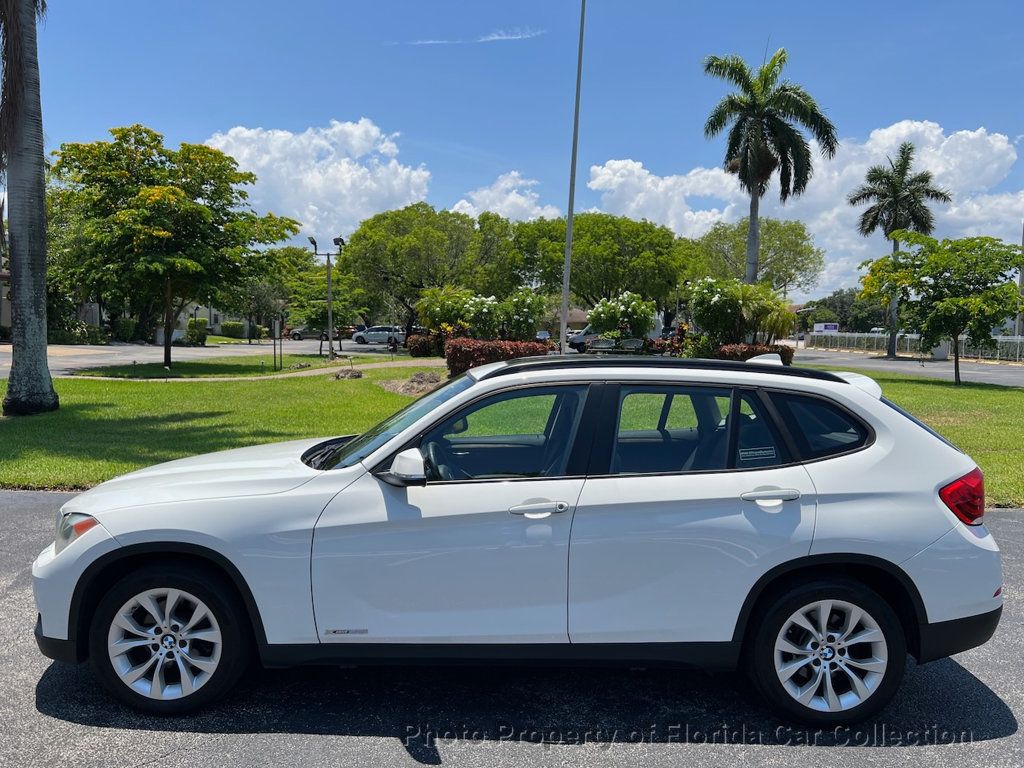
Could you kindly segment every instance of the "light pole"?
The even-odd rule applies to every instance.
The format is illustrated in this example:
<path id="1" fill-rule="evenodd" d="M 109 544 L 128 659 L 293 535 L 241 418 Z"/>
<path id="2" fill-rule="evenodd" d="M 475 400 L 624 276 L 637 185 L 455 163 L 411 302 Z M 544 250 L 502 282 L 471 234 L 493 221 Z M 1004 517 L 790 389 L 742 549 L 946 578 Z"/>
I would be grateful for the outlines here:
<path id="1" fill-rule="evenodd" d="M 314 256 L 325 256 L 327 269 L 327 328 L 325 332 L 328 340 L 328 358 L 333 361 L 336 357 L 333 345 L 334 328 L 333 323 L 332 280 L 332 267 L 331 256 L 330 252 L 322 254 L 318 252 L 317 241 L 310 235 L 307 240 L 312 244 Z M 341 237 L 336 237 L 333 242 L 339 246 L 339 255 L 344 242 Z"/>
<path id="2" fill-rule="evenodd" d="M 1015 330 L 1015 335 L 1020 336 L 1024 335 L 1024 313 L 1019 312 L 1016 317 Z M 1018 267 L 1018 292 L 1024 295 L 1024 264 Z M 1021 244 L 1024 248 L 1024 225 L 1022 225 L 1022 233 Z"/>
<path id="3" fill-rule="evenodd" d="M 579 117 L 585 21 L 586 0 L 581 0 L 581 5 L 576 84 L 569 190 L 567 216 L 566 241 L 563 267 L 560 326 L 560 349 L 563 356 L 567 351 L 567 329 L 569 306 L 569 295 L 574 213 L 574 201 L 579 125 Z"/>

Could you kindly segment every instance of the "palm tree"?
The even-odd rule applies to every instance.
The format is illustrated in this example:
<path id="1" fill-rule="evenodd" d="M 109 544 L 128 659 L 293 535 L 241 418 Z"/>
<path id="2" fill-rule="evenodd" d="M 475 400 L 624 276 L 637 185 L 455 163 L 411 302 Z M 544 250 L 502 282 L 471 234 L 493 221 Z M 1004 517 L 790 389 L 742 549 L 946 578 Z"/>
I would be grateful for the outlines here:
<path id="1" fill-rule="evenodd" d="M 0 0 L 0 38 L 2 69 L 0 96 L 0 170 L 7 174 L 9 260 L 11 277 L 12 363 L 3 409 L 4 415 L 20 415 L 55 410 L 59 405 L 47 364 L 45 167 L 37 43 L 37 19 L 45 10 L 45 0 Z"/>
<path id="2" fill-rule="evenodd" d="M 869 236 L 880 228 L 888 239 L 896 230 L 909 230 L 928 235 L 934 228 L 934 217 L 925 202 L 929 201 L 949 203 L 951 199 L 949 192 L 933 185 L 931 171 L 912 172 L 914 145 L 910 142 L 904 142 L 899 147 L 895 161 L 887 157 L 887 165 L 876 165 L 869 168 L 866 174 L 866 183 L 849 194 L 848 201 L 851 205 L 871 204 L 860 216 L 858 228 L 862 235 Z M 890 330 L 887 347 L 887 356 L 893 359 L 896 355 L 899 297 L 895 294 L 890 300 L 887 311 L 887 319 Z M 899 241 L 892 239 L 892 249 L 894 256 L 899 250 Z"/>
<path id="3" fill-rule="evenodd" d="M 728 129 L 724 167 L 737 175 L 741 185 L 751 196 L 747 241 L 745 283 L 755 283 L 758 277 L 759 231 L 759 202 L 766 192 L 772 176 L 778 169 L 781 202 L 804 191 L 813 171 L 809 142 L 797 127 L 805 128 L 819 143 L 822 155 L 827 158 L 833 157 L 838 146 L 835 127 L 808 93 L 800 86 L 779 78 L 788 58 L 786 50 L 781 48 L 754 73 L 740 56 L 709 56 L 704 63 L 704 73 L 727 81 L 737 87 L 739 91 L 726 95 L 711 112 L 705 124 L 705 137 L 711 138 Z"/>

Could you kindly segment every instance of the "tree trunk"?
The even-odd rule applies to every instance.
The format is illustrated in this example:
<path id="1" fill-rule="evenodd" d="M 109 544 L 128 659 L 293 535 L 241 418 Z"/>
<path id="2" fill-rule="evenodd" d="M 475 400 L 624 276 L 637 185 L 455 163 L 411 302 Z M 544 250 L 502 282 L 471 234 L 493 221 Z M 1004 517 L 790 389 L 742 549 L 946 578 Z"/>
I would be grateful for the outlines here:
<path id="1" fill-rule="evenodd" d="M 58 397 L 53 388 L 47 360 L 46 251 L 46 221 L 43 137 L 36 27 L 36 3 L 31 0 L 18 0 L 18 33 L 7 30 L 6 45 L 19 46 L 24 72 L 4 74 L 23 84 L 19 113 L 15 115 L 13 133 L 10 139 L 7 176 L 10 253 L 12 330 L 12 364 L 3 409 L 4 415 L 23 415 L 55 410 L 59 407 Z"/>
<path id="2" fill-rule="evenodd" d="M 887 347 L 886 358 L 895 359 L 897 355 L 898 316 L 899 302 L 899 297 L 895 293 L 891 298 L 887 310 L 887 323 L 889 326 L 889 335 L 887 343 Z M 897 241 L 893 240 L 892 244 L 894 256 L 898 252 L 899 246 Z"/>
<path id="3" fill-rule="evenodd" d="M 749 222 L 746 252 L 745 282 L 749 284 L 757 283 L 759 254 L 759 196 L 755 193 L 751 193 L 751 199 L 749 211 Z"/>
<path id="4" fill-rule="evenodd" d="M 172 364 L 172 348 L 173 332 L 176 318 L 174 314 L 172 289 L 170 277 L 165 279 L 164 296 L 164 318 L 163 322 L 164 334 L 163 344 L 164 354 L 163 366 L 170 368 Z"/>
<path id="5" fill-rule="evenodd" d="M 954 379 L 955 385 L 961 385 L 960 368 L 959 339 L 959 333 L 952 338 L 954 357 Z"/>

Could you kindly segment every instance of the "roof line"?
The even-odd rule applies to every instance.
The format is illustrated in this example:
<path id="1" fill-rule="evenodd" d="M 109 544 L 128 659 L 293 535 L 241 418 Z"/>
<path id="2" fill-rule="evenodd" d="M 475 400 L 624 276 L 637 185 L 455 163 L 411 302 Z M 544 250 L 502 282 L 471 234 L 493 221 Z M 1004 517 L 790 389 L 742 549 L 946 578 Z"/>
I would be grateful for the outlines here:
<path id="1" fill-rule="evenodd" d="M 631 368 L 671 368 L 687 370 L 711 370 L 778 375 L 848 384 L 848 381 L 832 373 L 809 368 L 799 368 L 761 363 L 693 358 L 676 358 L 653 356 L 639 356 L 589 355 L 582 354 L 569 356 L 555 355 L 520 358 L 505 361 L 504 365 L 484 374 L 479 380 L 488 379 L 528 370 L 544 369 L 597 368 L 622 367 Z"/>

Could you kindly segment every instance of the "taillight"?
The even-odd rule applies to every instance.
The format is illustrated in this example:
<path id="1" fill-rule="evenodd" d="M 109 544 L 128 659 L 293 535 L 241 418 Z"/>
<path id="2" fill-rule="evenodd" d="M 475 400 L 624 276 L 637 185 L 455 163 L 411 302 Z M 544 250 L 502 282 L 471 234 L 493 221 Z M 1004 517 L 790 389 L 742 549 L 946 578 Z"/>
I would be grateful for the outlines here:
<path id="1" fill-rule="evenodd" d="M 981 524 L 984 511 L 984 481 L 983 474 L 978 467 L 974 470 L 940 489 L 939 496 L 951 511 L 963 522 L 968 525 L 977 525 Z"/>

